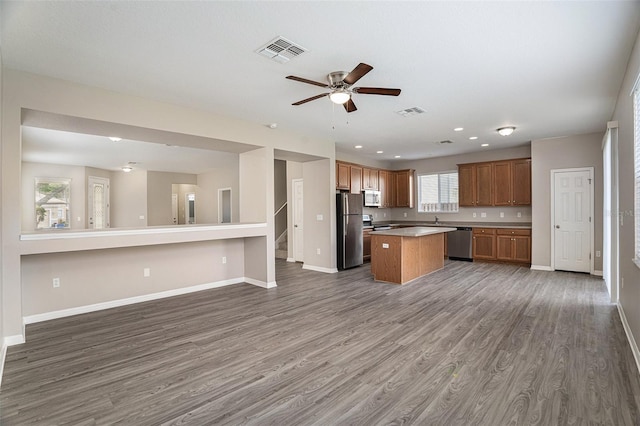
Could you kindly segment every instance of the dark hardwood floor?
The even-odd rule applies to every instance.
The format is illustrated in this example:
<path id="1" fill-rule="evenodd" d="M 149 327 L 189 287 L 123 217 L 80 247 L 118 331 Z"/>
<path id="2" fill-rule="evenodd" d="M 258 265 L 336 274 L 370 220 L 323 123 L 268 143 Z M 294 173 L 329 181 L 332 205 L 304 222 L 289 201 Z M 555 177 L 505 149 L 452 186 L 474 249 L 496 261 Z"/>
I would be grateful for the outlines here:
<path id="1" fill-rule="evenodd" d="M 558 272 L 542 272 L 509 265 L 449 262 L 444 269 L 403 286 L 372 282 L 368 265 L 334 275 L 302 270 L 300 265 L 277 261 L 277 289 L 267 290 L 244 284 L 46 322 L 27 326 L 27 343 L 9 348 L 0 395 L 1 425 L 116 424 L 145 425 L 175 424 L 336 425 L 351 424 L 486 425 L 528 424 L 547 425 L 584 424 L 639 425 L 640 379 L 615 306 L 609 303 L 602 280 L 587 275 Z"/>

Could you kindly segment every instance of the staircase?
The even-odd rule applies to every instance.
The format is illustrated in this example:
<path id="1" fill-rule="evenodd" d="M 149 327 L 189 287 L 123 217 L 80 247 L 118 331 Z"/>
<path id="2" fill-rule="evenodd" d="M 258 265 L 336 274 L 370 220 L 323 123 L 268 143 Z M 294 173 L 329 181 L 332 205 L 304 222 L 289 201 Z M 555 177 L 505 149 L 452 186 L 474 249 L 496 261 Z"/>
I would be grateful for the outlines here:
<path id="1" fill-rule="evenodd" d="M 288 259 L 288 239 L 286 230 L 276 241 L 275 257 L 278 259 Z"/>

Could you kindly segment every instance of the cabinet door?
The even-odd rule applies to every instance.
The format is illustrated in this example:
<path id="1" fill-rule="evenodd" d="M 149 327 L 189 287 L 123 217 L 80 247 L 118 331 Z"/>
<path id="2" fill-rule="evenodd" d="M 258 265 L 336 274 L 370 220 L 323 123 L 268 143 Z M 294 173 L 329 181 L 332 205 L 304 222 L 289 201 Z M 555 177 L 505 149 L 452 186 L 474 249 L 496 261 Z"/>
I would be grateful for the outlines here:
<path id="1" fill-rule="evenodd" d="M 476 172 L 476 206 L 491 206 L 493 203 L 493 174 L 492 172 L 493 168 L 491 163 L 482 163 L 475 166 Z"/>
<path id="2" fill-rule="evenodd" d="M 384 191 L 381 188 L 382 207 L 386 208 L 390 208 L 395 207 L 396 188 L 395 187 L 395 173 L 391 171 L 384 171 L 385 176 Z M 379 185 L 382 181 L 382 179 L 379 179 Z M 380 171 L 380 175 L 382 175 L 383 171 Z"/>
<path id="3" fill-rule="evenodd" d="M 366 230 L 364 231 L 363 232 L 363 260 L 365 261 L 370 260 L 371 256 L 371 238 L 370 231 Z"/>
<path id="4" fill-rule="evenodd" d="M 350 193 L 357 194 L 361 193 L 362 189 L 362 168 L 357 166 L 351 165 L 350 168 Z"/>
<path id="5" fill-rule="evenodd" d="M 378 190 L 378 170 L 366 168 L 363 168 L 362 172 L 363 178 L 363 189 L 374 190 Z"/>
<path id="6" fill-rule="evenodd" d="M 496 253 L 496 259 L 501 260 L 509 261 L 513 260 L 514 255 L 513 250 L 513 237 L 505 235 L 498 235 L 496 238 L 496 244 L 497 248 Z"/>
<path id="7" fill-rule="evenodd" d="M 523 160 L 514 160 L 512 163 L 512 205 L 531 205 L 531 159 L 525 159 Z"/>
<path id="8" fill-rule="evenodd" d="M 495 260 L 496 258 L 495 250 L 496 242 L 496 236 L 492 234 L 474 234 L 473 239 L 473 258 L 478 259 Z"/>
<path id="9" fill-rule="evenodd" d="M 471 164 L 458 165 L 459 196 L 459 206 L 474 206 L 476 198 L 475 191 L 475 167 Z"/>
<path id="10" fill-rule="evenodd" d="M 413 208 L 413 170 L 403 170 L 395 172 L 396 185 L 396 201 L 395 206 L 400 207 Z"/>
<path id="11" fill-rule="evenodd" d="M 381 169 L 378 173 L 378 188 L 380 192 L 381 202 L 381 207 L 386 207 L 387 200 L 387 196 L 386 191 L 387 193 L 388 177 L 388 172 Z"/>
<path id="12" fill-rule="evenodd" d="M 531 236 L 514 236 L 512 241 L 513 245 L 513 261 L 527 263 L 531 263 Z"/>
<path id="13" fill-rule="evenodd" d="M 512 204 L 512 161 L 504 161 L 502 162 L 495 162 L 493 166 L 493 204 L 496 206 L 507 206 Z"/>
<path id="14" fill-rule="evenodd" d="M 350 165 L 338 162 L 336 164 L 336 188 L 342 190 L 349 190 L 351 181 L 350 174 Z"/>

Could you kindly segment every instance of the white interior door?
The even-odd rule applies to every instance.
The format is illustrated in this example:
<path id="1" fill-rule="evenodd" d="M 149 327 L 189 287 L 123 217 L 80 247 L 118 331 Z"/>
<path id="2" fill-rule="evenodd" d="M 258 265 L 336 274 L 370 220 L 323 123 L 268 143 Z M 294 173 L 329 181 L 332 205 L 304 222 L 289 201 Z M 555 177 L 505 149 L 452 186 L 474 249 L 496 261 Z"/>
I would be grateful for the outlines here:
<path id="1" fill-rule="evenodd" d="M 87 199 L 88 201 L 88 229 L 102 229 L 110 227 L 110 212 L 109 191 L 110 187 L 108 178 L 89 176 L 88 181 Z"/>
<path id="2" fill-rule="evenodd" d="M 179 224 L 178 223 L 178 194 L 174 193 L 172 195 L 172 223 L 175 225 Z"/>
<path id="3" fill-rule="evenodd" d="M 185 224 L 196 224 L 195 198 L 195 193 L 186 193 L 185 196 Z"/>
<path id="4" fill-rule="evenodd" d="M 579 272 L 591 272 L 591 214 L 591 170 L 579 170 L 577 171 L 557 171 L 553 173 L 554 179 L 554 220 L 553 224 L 554 242 L 554 269 Z"/>
<path id="5" fill-rule="evenodd" d="M 296 262 L 304 262 L 304 238 L 303 240 L 304 233 L 303 210 L 304 205 L 303 202 L 303 179 L 292 179 L 292 186 L 293 195 L 292 199 L 293 221 L 293 257 Z"/>
<path id="6" fill-rule="evenodd" d="M 219 188 L 218 191 L 218 223 L 231 223 L 232 219 L 232 199 L 231 188 Z"/>

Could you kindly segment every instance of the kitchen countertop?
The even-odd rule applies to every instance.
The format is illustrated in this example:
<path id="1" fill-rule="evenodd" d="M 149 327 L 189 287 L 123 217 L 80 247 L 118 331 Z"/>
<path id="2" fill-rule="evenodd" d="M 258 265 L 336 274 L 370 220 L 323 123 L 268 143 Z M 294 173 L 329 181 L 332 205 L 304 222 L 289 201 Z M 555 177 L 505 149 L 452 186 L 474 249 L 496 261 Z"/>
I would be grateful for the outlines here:
<path id="1" fill-rule="evenodd" d="M 521 229 L 531 229 L 532 227 L 530 222 L 463 222 L 447 221 L 436 224 L 434 222 L 420 221 L 398 221 L 394 222 L 377 222 L 373 225 L 369 226 L 363 226 L 363 229 L 372 229 L 376 226 L 386 226 L 384 225 L 392 226 L 439 227 L 460 227 L 483 228 L 498 228 Z"/>
<path id="2" fill-rule="evenodd" d="M 371 232 L 371 235 L 393 236 L 410 237 L 421 237 L 423 236 L 456 231 L 456 228 L 444 227 L 408 227 L 406 228 L 400 228 L 388 230 L 378 231 Z"/>

